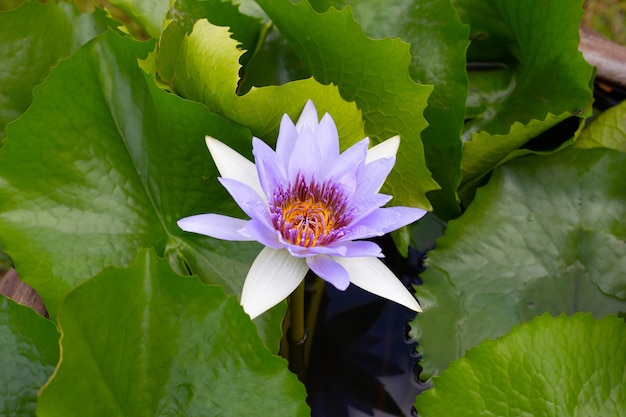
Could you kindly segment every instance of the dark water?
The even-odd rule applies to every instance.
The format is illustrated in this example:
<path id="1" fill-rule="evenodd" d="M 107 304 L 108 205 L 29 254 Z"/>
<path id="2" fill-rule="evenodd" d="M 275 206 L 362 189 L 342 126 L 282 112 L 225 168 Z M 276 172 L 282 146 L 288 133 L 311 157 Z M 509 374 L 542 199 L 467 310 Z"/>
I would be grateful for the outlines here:
<path id="1" fill-rule="evenodd" d="M 326 285 L 314 338 L 306 383 L 313 417 L 400 416 L 411 416 L 413 403 L 417 394 L 428 387 L 418 379 L 419 368 L 418 357 L 415 351 L 416 343 L 408 337 L 408 322 L 415 318 L 415 312 L 371 294 L 351 284 L 344 293 Z M 407 286 L 411 283 L 419 284 L 418 274 L 422 267 L 423 254 L 411 249 L 408 260 L 398 256 L 390 237 L 377 241 L 383 249 L 386 263 Z"/>

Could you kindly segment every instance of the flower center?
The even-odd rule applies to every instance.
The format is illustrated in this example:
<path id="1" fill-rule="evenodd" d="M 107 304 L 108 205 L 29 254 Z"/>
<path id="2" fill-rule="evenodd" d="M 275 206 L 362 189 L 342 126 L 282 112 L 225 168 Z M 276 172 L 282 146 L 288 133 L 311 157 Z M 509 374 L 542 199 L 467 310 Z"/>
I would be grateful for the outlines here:
<path id="1" fill-rule="evenodd" d="M 318 183 L 314 180 L 307 183 L 302 176 L 298 175 L 294 184 L 290 185 L 286 190 L 280 188 L 275 191 L 270 205 L 273 225 L 288 242 L 304 247 L 310 247 L 326 245 L 345 235 L 343 230 L 350 220 L 350 216 L 347 212 L 347 201 L 341 189 L 331 183 Z"/>

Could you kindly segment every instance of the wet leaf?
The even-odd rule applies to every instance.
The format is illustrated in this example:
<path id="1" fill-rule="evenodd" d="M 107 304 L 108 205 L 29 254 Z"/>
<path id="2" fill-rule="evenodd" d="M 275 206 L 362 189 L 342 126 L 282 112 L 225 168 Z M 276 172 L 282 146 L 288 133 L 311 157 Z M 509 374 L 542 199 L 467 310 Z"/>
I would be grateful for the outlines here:
<path id="1" fill-rule="evenodd" d="M 254 404 L 254 414 L 278 416 L 306 416 L 310 413 L 304 401 L 306 393 L 296 377 L 288 371 L 284 360 L 272 355 L 256 336 L 257 330 L 240 307 L 235 297 L 227 297 L 220 287 L 203 285 L 196 277 L 181 277 L 173 272 L 167 261 L 158 259 L 154 251 L 141 251 L 131 268 L 120 270 L 108 269 L 71 292 L 63 302 L 58 318 L 62 336 L 63 359 L 53 378 L 41 393 L 37 416 L 152 416 L 159 415 L 202 416 L 240 416 L 250 414 L 250 404 Z"/>
<path id="2" fill-rule="evenodd" d="M 626 311 L 624 296 L 626 265 L 623 261 L 626 255 L 626 228 L 622 220 L 626 214 L 626 180 L 622 174 L 626 156 L 619 152 L 603 149 L 567 149 L 548 156 L 531 156 L 510 162 L 497 169 L 488 184 L 479 190 L 473 203 L 459 219 L 450 222 L 444 236 L 437 241 L 437 248 L 429 253 L 428 266 L 422 277 L 425 283 L 416 290 L 425 313 L 419 315 L 414 323 L 414 334 L 418 337 L 427 372 L 436 373 L 446 368 L 449 362 L 462 356 L 465 351 L 487 338 L 495 338 L 508 332 L 512 327 L 547 311 L 554 314 L 584 311 L 600 316 Z"/>
<path id="3" fill-rule="evenodd" d="M 484 70 L 483 78 L 495 77 L 501 85 L 503 74 L 511 75 L 506 87 L 484 104 L 483 111 L 467 123 L 464 135 L 465 142 L 462 167 L 464 184 L 469 183 L 504 161 L 509 154 L 537 135 L 538 130 L 544 131 L 570 116 L 584 117 L 590 114 L 592 95 L 590 86 L 594 70 L 584 59 L 578 50 L 579 38 L 578 30 L 583 12 L 580 2 L 565 0 L 546 2 L 539 0 L 524 2 L 512 2 L 497 0 L 455 0 L 461 19 L 470 25 L 470 38 L 472 42 L 468 52 L 468 61 L 473 62 L 499 64 L 495 69 Z M 486 85 L 484 78 L 481 84 L 470 84 L 470 89 L 480 89 Z M 472 95 L 487 95 L 473 91 Z"/>
<path id="4" fill-rule="evenodd" d="M 204 136 L 230 137 L 232 146 L 249 155 L 251 151 L 251 135 L 248 131 L 211 113 L 203 106 L 162 91 L 136 64 L 154 46 L 124 38 L 109 32 L 86 45 L 52 71 L 46 83 L 36 90 L 32 106 L 20 120 L 10 125 L 0 160 L 0 232 L 5 250 L 11 255 L 22 278 L 39 292 L 53 318 L 63 297 L 74 287 L 109 266 L 122 267 L 129 265 L 141 247 L 154 247 L 159 255 L 168 257 L 179 273 L 193 272 L 206 282 L 223 285 L 229 295 L 240 294 L 247 271 L 261 246 L 253 243 L 226 242 L 182 232 L 175 223 L 179 218 L 195 214 L 211 212 L 244 216 L 216 179 L 218 174 L 204 143 Z M 277 348 L 281 333 L 280 326 L 285 308 L 283 304 L 259 320 L 261 331 L 269 345 Z"/>
<path id="5" fill-rule="evenodd" d="M 58 342 L 59 334 L 54 323 L 36 313 L 32 309 L 18 304 L 4 296 L 0 296 L 0 368 L 2 372 L 2 384 L 0 384 L 0 414 L 9 417 L 18 417 L 35 416 L 35 411 L 38 391 L 52 374 L 59 359 L 59 351 Z"/>
<path id="6" fill-rule="evenodd" d="M 190 36 L 185 38 L 181 45 L 173 82 L 176 89 L 182 96 L 202 102 L 215 112 L 230 120 L 248 127 L 255 136 L 262 138 L 271 144 L 275 142 L 281 117 L 287 112 L 294 121 L 298 118 L 307 100 L 312 98 L 319 113 L 330 112 L 336 122 L 340 137 L 342 147 L 347 147 L 364 138 L 360 113 L 354 104 L 345 102 L 334 86 L 324 86 L 311 79 L 296 81 L 280 86 L 271 86 L 254 89 L 243 96 L 237 96 L 236 91 L 239 80 L 239 59 L 244 52 L 237 48 L 238 41 L 231 38 L 227 28 L 213 25 L 204 20 L 198 20 Z M 203 77 L 208 71 L 219 75 L 212 77 Z"/>
<path id="7" fill-rule="evenodd" d="M 465 357 L 455 362 L 439 377 L 434 379 L 434 387 L 417 397 L 415 406 L 421 417 L 443 416 L 512 415 L 540 415 L 548 417 L 567 416 L 618 416 L 624 413 L 623 399 L 626 395 L 626 327 L 624 321 L 613 316 L 608 316 L 596 321 L 591 314 L 576 314 L 572 317 L 543 315 L 515 329 L 498 340 L 487 340 L 467 353 Z"/>
<path id="8" fill-rule="evenodd" d="M 80 46 L 106 29 L 107 21 L 102 12 L 87 15 L 79 13 L 71 4 L 51 2 L 47 4 L 41 4 L 37 2 L 27 2 L 14 11 L 0 13 L 0 87 L 0 139 L 5 136 L 4 129 L 8 123 L 16 119 L 25 111 L 32 101 L 32 89 L 44 81 L 52 67 L 62 59 L 68 56 Z"/>

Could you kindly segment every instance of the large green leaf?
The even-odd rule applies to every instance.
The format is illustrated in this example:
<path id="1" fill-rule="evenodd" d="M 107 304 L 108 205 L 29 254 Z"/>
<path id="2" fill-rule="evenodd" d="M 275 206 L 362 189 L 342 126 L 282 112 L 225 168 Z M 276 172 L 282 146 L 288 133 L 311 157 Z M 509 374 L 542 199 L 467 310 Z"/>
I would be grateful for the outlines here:
<path id="1" fill-rule="evenodd" d="M 10 417 L 19 417 L 34 416 L 38 391 L 48 379 L 53 372 L 59 358 L 59 351 L 58 342 L 59 334 L 54 323 L 39 315 L 29 308 L 18 304 L 4 296 L 0 296 L 0 364 L 2 385 L 0 383 L 0 415 Z"/>
<path id="2" fill-rule="evenodd" d="M 424 313 L 419 315 L 414 323 L 414 335 L 418 337 L 428 373 L 436 373 L 446 368 L 447 364 L 484 339 L 496 337 L 506 333 L 514 326 L 546 311 L 553 314 L 587 311 L 599 316 L 626 311 L 626 261 L 626 224 L 622 221 L 626 215 L 626 178 L 623 174 L 626 155 L 613 150 L 599 149 L 567 149 L 548 156 L 531 156 L 515 160 L 497 169 L 488 184 L 479 190 L 473 203 L 459 219 L 450 222 L 444 236 L 437 241 L 437 248 L 429 254 L 428 265 L 423 277 L 424 283 L 417 291 Z"/>
<path id="3" fill-rule="evenodd" d="M 144 67 L 155 75 L 159 83 L 183 96 L 203 103 L 215 113 L 249 128 L 253 134 L 271 144 L 275 142 L 281 117 L 286 113 L 295 121 L 299 115 L 307 99 L 313 99 L 319 112 L 330 112 L 338 127 L 341 143 L 344 148 L 365 137 L 360 112 L 353 103 L 346 103 L 339 94 L 336 87 L 322 85 L 311 79 L 295 81 L 282 86 L 254 87 L 242 96 L 238 95 L 242 71 L 247 76 L 251 76 L 241 65 L 248 60 L 246 49 L 254 49 L 262 28 L 259 20 L 240 13 L 233 5 L 219 1 L 178 0 L 171 10 L 172 19 L 163 32 L 156 52 Z M 226 137 L 220 137 L 225 143 L 230 140 Z"/>
<path id="4" fill-rule="evenodd" d="M 449 1 L 425 0 L 354 0 L 350 1 L 334 1 L 335 6 L 351 4 L 356 19 L 368 35 L 375 38 L 392 37 L 399 37 L 410 44 L 411 60 L 409 71 L 412 78 L 420 83 L 433 84 L 434 88 L 428 100 L 428 106 L 423 113 L 429 125 L 421 134 L 425 152 L 427 165 L 441 189 L 430 192 L 428 197 L 434 207 L 434 211 L 440 218 L 447 219 L 460 215 L 456 194 L 456 190 L 460 182 L 461 150 L 462 146 L 460 136 L 464 120 L 468 85 L 465 56 L 468 43 L 468 28 L 461 23 L 455 10 Z"/>
<path id="5" fill-rule="evenodd" d="M 526 124 L 515 122 L 511 125 L 508 134 L 491 134 L 485 131 L 474 133 L 471 141 L 466 143 L 464 149 L 472 149 L 463 154 L 463 169 L 464 181 L 459 190 L 459 196 L 465 205 L 470 205 L 477 187 L 484 183 L 484 179 L 494 168 L 503 164 L 510 160 L 523 156 L 535 153 L 548 154 L 558 149 L 554 149 L 538 152 L 523 148 L 530 138 L 536 138 L 549 127 L 553 126 L 562 121 L 561 117 L 548 115 L 545 120 L 533 120 Z M 568 140 L 560 147 L 565 147 L 571 145 L 572 140 Z"/>
<path id="6" fill-rule="evenodd" d="M 41 393 L 37 410 L 40 417 L 69 416 L 224 416 L 260 415 L 275 416 L 308 416 L 304 388 L 287 369 L 285 361 L 269 352 L 256 336 L 257 330 L 239 306 L 236 297 L 226 297 L 221 287 L 204 285 L 194 277 L 181 277 L 172 271 L 167 261 L 158 259 L 154 251 L 141 251 L 134 265 L 124 270 L 108 269 L 71 292 L 63 302 L 58 318 L 62 336 L 62 360 L 53 378 Z"/>
<path id="7" fill-rule="evenodd" d="M 80 46 L 104 30 L 107 22 L 101 11 L 90 15 L 81 14 L 70 4 L 53 2 L 46 4 L 35 2 L 24 3 L 18 10 L 0 13 L 0 96 L 0 139 L 5 136 L 4 128 L 6 124 L 18 118 L 31 103 L 33 88 L 44 81 L 52 66 L 56 65 L 60 59 L 65 58 Z"/>
<path id="8" fill-rule="evenodd" d="M 204 134 L 229 138 L 232 146 L 249 155 L 251 150 L 250 132 L 211 113 L 203 106 L 164 92 L 137 65 L 138 58 L 145 57 L 152 46 L 107 33 L 86 45 L 52 71 L 46 83 L 36 90 L 31 108 L 7 129 L 8 137 L 0 154 L 0 232 L 5 250 L 11 255 L 22 278 L 40 293 L 53 317 L 63 297 L 70 289 L 109 266 L 123 267 L 131 263 L 140 247 L 154 247 L 160 255 L 169 257 L 174 267 L 182 273 L 188 268 L 207 282 L 224 285 L 227 294 L 239 294 L 249 266 L 261 247 L 257 244 L 225 242 L 182 232 L 175 222 L 182 217 L 198 213 L 217 212 L 243 216 L 216 179 L 218 175 L 204 144 Z M 285 306 L 260 319 L 269 321 L 270 344 L 277 346 Z"/>
<path id="9" fill-rule="evenodd" d="M 243 50 L 253 52 L 263 29 L 262 25 L 260 20 L 241 13 L 238 7 L 230 2 L 218 0 L 177 0 L 173 4 L 168 14 L 169 18 L 160 40 L 157 58 L 158 76 L 166 83 L 170 83 L 175 88 L 175 80 L 181 79 L 185 80 L 187 74 L 177 74 L 177 67 L 180 59 L 186 59 L 179 55 L 181 51 L 181 43 L 185 42 L 185 36 L 189 35 L 198 20 L 207 19 L 212 25 L 228 27 L 228 30 L 238 42 L 237 46 L 234 51 L 228 51 L 228 44 L 227 37 L 225 46 L 226 51 L 220 51 L 220 39 L 215 39 L 215 49 L 214 54 L 222 54 L 226 61 L 222 73 L 221 68 L 205 68 L 206 72 L 204 76 L 198 80 L 201 86 L 204 82 L 203 78 L 217 78 L 224 81 L 228 87 L 236 86 L 239 67 L 238 62 L 231 56 L 245 56 L 250 55 L 239 51 Z M 231 96 L 237 89 L 223 92 L 225 96 Z"/>
<path id="10" fill-rule="evenodd" d="M 581 3 L 568 0 L 511 2 L 504 0 L 454 0 L 462 19 L 470 25 L 471 46 L 468 52 L 468 61 L 500 63 L 508 69 L 496 68 L 485 72 L 481 84 L 470 84 L 470 91 L 477 91 L 472 95 L 485 97 L 481 90 L 485 85 L 484 78 L 494 77 L 501 84 L 503 75 L 510 75 L 509 84 L 496 95 L 491 95 L 491 101 L 484 103 L 483 112 L 468 123 L 464 135 L 465 142 L 462 169 L 465 183 L 470 182 L 505 160 L 507 156 L 536 135 L 538 130 L 544 131 L 570 116 L 580 117 L 589 114 L 592 97 L 590 86 L 594 70 L 584 59 L 578 50 L 579 40 L 578 30 L 583 13 Z M 518 124 L 513 133 L 512 127 L 514 123 Z"/>
<path id="11" fill-rule="evenodd" d="M 385 190 L 394 196 L 398 204 L 431 207 L 424 193 L 437 188 L 424 162 L 424 153 L 420 135 L 427 125 L 423 115 L 432 87 L 416 84 L 411 78 L 408 71 L 410 63 L 409 45 L 399 40 L 384 39 L 373 40 L 366 37 L 349 9 L 339 11 L 332 7 L 323 13 L 317 13 L 305 0 L 295 4 L 288 1 L 272 1 L 262 0 L 258 2 L 300 57 L 303 63 L 319 81 L 325 84 L 333 83 L 337 85 L 342 96 L 347 100 L 356 102 L 358 108 L 362 110 L 365 123 L 365 131 L 376 143 L 398 133 L 403 139 L 395 168 L 387 180 Z"/>
<path id="12" fill-rule="evenodd" d="M 198 20 L 194 26 L 191 35 L 183 39 L 181 44 L 168 48 L 176 51 L 177 57 L 167 56 L 162 60 L 167 61 L 177 58 L 176 65 L 171 82 L 178 93 L 185 97 L 202 102 L 213 111 L 228 119 L 248 127 L 255 136 L 262 138 L 270 143 L 275 142 L 281 117 L 286 113 L 295 121 L 308 99 L 313 99 L 319 112 L 329 112 L 337 124 L 343 148 L 353 144 L 364 137 L 360 112 L 353 103 L 348 103 L 343 100 L 334 86 L 324 86 L 311 79 L 295 81 L 282 86 L 271 86 L 253 89 L 243 96 L 236 95 L 240 65 L 238 61 L 244 52 L 238 48 L 238 41 L 231 38 L 228 28 L 214 25 L 205 20 Z M 159 58 L 168 51 L 162 47 L 159 51 Z M 171 33 L 167 29 L 161 42 Z"/>
<path id="13" fill-rule="evenodd" d="M 489 340 L 467 353 L 465 357 L 454 363 L 439 377 L 434 379 L 434 387 L 417 397 L 415 406 L 421 417 L 439 416 L 467 417 L 480 415 L 499 416 L 507 415 L 556 417 L 567 416 L 626 416 L 626 326 L 623 321 L 613 316 L 607 316 L 597 321 L 589 314 L 577 314 L 570 317 L 544 315 L 515 329 L 505 336 L 495 341 Z"/>

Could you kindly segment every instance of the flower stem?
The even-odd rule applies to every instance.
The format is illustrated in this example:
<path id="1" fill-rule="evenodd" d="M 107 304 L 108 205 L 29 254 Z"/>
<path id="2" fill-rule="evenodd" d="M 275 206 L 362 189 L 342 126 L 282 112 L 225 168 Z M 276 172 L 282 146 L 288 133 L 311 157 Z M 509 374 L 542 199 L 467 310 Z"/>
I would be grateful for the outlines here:
<path id="1" fill-rule="evenodd" d="M 309 302 L 305 320 L 306 320 L 307 338 L 305 342 L 305 363 L 308 368 L 309 359 L 311 352 L 319 311 L 321 300 L 324 293 L 325 281 L 315 275 L 315 279 Z"/>
<path id="2" fill-rule="evenodd" d="M 306 356 L 305 349 L 307 336 L 304 317 L 304 279 L 290 297 L 290 315 L 289 338 L 290 343 L 289 356 L 289 366 L 292 372 L 296 374 L 301 382 L 304 382 L 306 374 Z"/>

